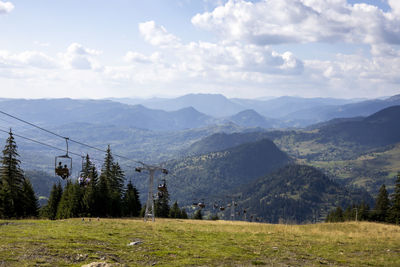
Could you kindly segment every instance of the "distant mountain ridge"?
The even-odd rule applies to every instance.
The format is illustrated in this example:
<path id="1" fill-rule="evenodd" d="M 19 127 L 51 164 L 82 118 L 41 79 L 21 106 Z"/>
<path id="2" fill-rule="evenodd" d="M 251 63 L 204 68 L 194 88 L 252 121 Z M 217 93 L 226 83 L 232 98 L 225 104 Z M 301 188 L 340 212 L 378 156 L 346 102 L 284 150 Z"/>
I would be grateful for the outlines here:
<path id="1" fill-rule="evenodd" d="M 342 140 L 357 143 L 362 145 L 374 147 L 379 146 L 383 146 L 400 142 L 400 106 L 391 106 L 361 120 L 345 121 L 332 124 L 321 127 L 318 136 L 322 142 L 331 141 L 339 142 Z"/>
<path id="2" fill-rule="evenodd" d="M 395 105 L 400 105 L 400 95 L 396 95 L 385 99 L 375 99 L 371 100 L 351 99 L 319 98 L 306 98 L 285 96 L 269 99 L 246 99 L 234 98 L 230 99 L 218 94 L 191 94 L 170 99 L 148 99 L 144 100 L 132 99 L 130 103 L 141 104 L 150 108 L 157 108 L 164 109 L 169 111 L 191 106 L 203 113 L 218 118 L 234 116 L 246 110 L 253 110 L 265 118 L 269 124 L 271 119 L 275 120 L 272 126 L 279 127 L 304 127 L 309 125 L 326 121 L 336 118 L 346 118 L 364 116 L 368 116 L 384 108 Z M 123 102 L 127 103 L 130 101 L 124 98 Z"/>
<path id="3" fill-rule="evenodd" d="M 133 106 L 105 100 L 83 100 L 61 99 L 48 99 L 30 100 L 19 99 L 15 100 L 0 101 L 0 110 L 5 110 L 14 115 L 29 121 L 43 125 L 49 125 L 53 126 L 81 122 L 97 124 L 104 124 L 155 130 L 161 130 L 166 131 L 205 127 L 205 126 L 220 123 L 216 119 L 201 113 L 191 107 L 169 112 L 161 110 L 150 109 L 140 105 Z"/>
<path id="4" fill-rule="evenodd" d="M 271 119 L 267 119 L 252 109 L 247 109 L 229 117 L 227 119 L 243 127 L 255 127 L 268 128 L 272 128 L 275 126 L 279 126 L 279 123 L 275 120 Z"/>

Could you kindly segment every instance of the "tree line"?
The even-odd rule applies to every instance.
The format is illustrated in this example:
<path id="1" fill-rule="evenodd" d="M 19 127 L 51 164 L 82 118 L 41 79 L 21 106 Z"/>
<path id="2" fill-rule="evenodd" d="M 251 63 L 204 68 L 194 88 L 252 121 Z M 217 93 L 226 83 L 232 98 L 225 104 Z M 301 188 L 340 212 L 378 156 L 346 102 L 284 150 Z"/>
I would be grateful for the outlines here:
<path id="1" fill-rule="evenodd" d="M 382 222 L 396 224 L 400 224 L 400 173 L 398 173 L 393 194 L 390 197 L 384 183 L 380 188 L 379 192 L 376 198 L 375 203 L 374 209 L 370 209 L 369 205 L 362 203 L 358 205 L 354 205 L 347 207 L 343 210 L 341 207 L 337 207 L 329 213 L 326 219 L 327 222 L 339 222 L 359 220 L 362 221 L 369 221 Z"/>
<path id="2" fill-rule="evenodd" d="M 107 148 L 100 174 L 88 155 L 84 159 L 79 177 L 76 181 L 68 180 L 64 188 L 60 182 L 53 184 L 47 204 L 40 208 L 38 203 L 38 199 L 31 183 L 21 168 L 17 146 L 11 129 L 2 153 L 0 171 L 0 218 L 6 219 L 13 218 L 42 217 L 52 219 L 62 219 L 76 217 L 133 217 L 144 216 L 145 207 L 141 205 L 138 191 L 131 181 L 125 186 L 125 175 L 118 162 L 114 161 L 110 147 Z M 155 213 L 156 217 L 175 218 L 188 218 L 186 211 L 179 208 L 177 201 L 170 208 L 169 201 L 169 194 L 165 184 L 164 192 L 159 192 L 158 197 L 155 201 Z"/>

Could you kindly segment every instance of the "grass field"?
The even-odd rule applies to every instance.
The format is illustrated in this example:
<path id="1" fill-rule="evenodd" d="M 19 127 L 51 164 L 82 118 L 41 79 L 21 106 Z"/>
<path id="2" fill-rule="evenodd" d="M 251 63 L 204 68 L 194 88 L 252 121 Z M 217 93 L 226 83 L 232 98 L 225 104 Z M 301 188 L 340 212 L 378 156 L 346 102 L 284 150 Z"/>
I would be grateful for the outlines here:
<path id="1" fill-rule="evenodd" d="M 400 266 L 400 226 L 361 222 L 331 224 L 295 225 L 277 225 L 241 222 L 179 220 L 157 219 L 155 223 L 149 222 L 145 223 L 138 219 L 109 219 L 91 220 L 72 219 L 59 221 L 37 220 L 15 220 L 0 221 L 0 266 L 80 266 L 93 262 L 119 263 L 123 266 L 248 266 L 256 265 L 273 266 Z M 128 246 L 130 242 L 139 241 L 139 244 Z"/>

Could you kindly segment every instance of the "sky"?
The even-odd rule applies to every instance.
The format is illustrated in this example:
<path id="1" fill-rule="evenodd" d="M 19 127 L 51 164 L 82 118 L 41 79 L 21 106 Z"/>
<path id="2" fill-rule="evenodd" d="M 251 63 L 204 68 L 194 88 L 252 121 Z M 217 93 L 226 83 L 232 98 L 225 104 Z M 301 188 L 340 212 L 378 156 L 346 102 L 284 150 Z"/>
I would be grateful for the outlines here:
<path id="1" fill-rule="evenodd" d="M 115 0 L 111 1 L 93 0 L 37 0 L 0 0 L 0 98 L 90 98 L 94 99 L 116 97 L 144 98 L 157 97 L 174 97 L 192 93 L 218 93 L 229 97 L 252 98 L 280 96 L 355 98 L 375 98 L 400 94 L 400 0 L 252 0 Z"/>

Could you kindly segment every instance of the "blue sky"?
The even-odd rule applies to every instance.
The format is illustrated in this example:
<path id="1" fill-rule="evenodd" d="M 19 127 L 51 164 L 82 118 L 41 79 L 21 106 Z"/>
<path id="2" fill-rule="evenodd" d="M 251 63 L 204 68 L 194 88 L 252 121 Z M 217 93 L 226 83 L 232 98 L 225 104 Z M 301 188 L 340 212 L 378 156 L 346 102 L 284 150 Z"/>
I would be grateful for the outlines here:
<path id="1" fill-rule="evenodd" d="M 179 0 L 175 1 L 155 0 L 138 1 L 132 0 L 98 1 L 0 0 L 0 97 L 50 98 L 61 97 L 85 98 L 126 97 L 171 97 L 192 93 L 221 93 L 229 97 L 255 98 L 259 97 L 289 95 L 309 97 L 371 98 L 400 94 L 400 0 L 282 0 L 278 1 L 270 0 L 251 1 L 239 0 L 212 1 L 208 0 Z"/>

